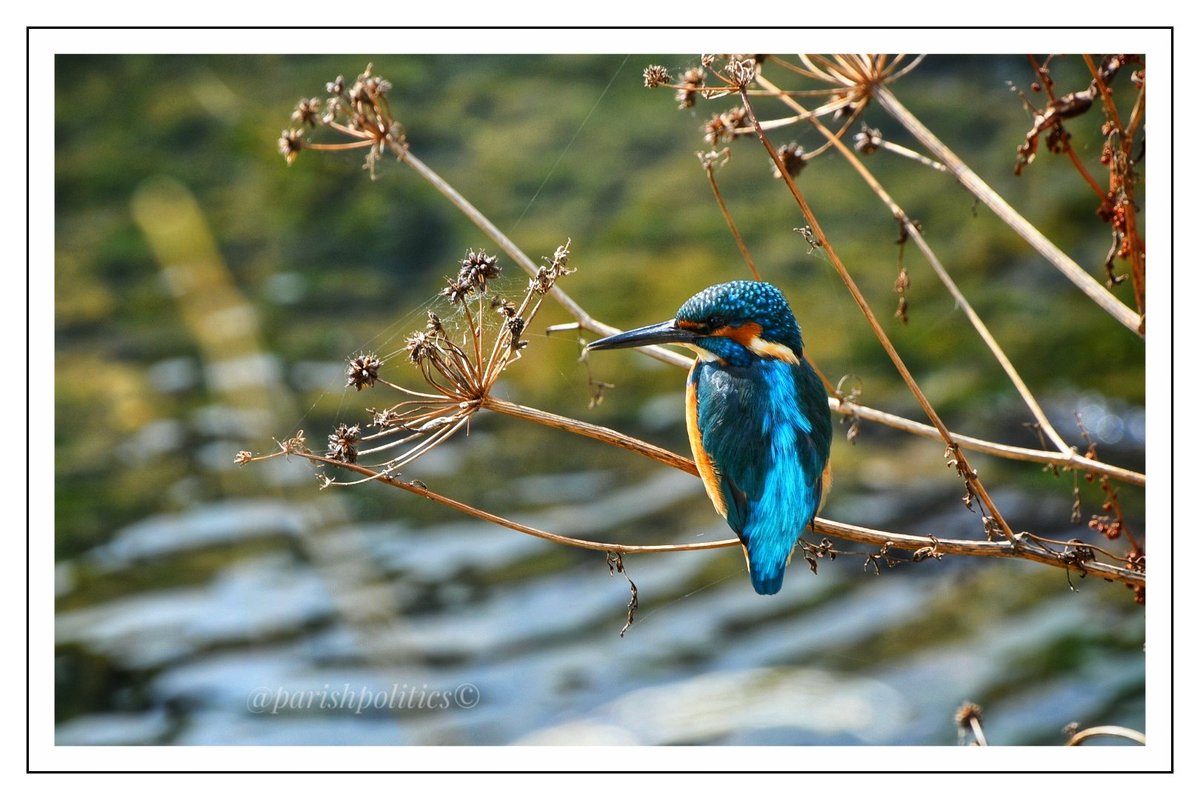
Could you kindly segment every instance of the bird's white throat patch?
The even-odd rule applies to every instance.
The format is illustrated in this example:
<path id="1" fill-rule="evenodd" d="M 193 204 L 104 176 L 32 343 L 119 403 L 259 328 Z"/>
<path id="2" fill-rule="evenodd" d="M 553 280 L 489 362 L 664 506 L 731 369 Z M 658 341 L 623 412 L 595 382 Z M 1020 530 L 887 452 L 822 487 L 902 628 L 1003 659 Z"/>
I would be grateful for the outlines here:
<path id="1" fill-rule="evenodd" d="M 794 351 L 788 346 L 778 343 L 767 341 L 758 336 L 754 336 L 748 342 L 748 349 L 761 357 L 772 358 L 792 364 L 799 364 L 799 359 Z"/>
<path id="2" fill-rule="evenodd" d="M 699 359 L 703 361 L 717 361 L 721 360 L 717 355 L 697 345 L 691 343 L 687 343 L 683 345 L 697 353 Z"/>

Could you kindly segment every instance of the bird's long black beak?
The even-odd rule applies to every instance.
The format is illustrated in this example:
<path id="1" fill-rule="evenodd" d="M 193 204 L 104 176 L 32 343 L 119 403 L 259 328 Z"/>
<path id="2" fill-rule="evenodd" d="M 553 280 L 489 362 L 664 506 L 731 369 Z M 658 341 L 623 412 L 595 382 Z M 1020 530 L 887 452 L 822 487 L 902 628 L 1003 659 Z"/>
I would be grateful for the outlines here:
<path id="1" fill-rule="evenodd" d="M 587 350 L 595 350 L 614 349 L 664 344 L 684 344 L 696 341 L 698 337 L 695 331 L 679 327 L 674 319 L 660 323 L 637 328 L 594 341 L 587 345 Z"/>

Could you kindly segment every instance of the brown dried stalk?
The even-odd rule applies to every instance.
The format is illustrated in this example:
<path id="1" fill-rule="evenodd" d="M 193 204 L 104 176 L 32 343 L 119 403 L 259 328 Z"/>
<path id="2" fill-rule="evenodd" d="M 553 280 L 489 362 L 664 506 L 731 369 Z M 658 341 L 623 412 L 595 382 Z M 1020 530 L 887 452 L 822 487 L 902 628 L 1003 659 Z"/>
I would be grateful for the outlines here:
<path id="1" fill-rule="evenodd" d="M 1043 430 L 1051 439 L 1056 447 L 1068 460 L 1078 455 L 1059 435 L 1005 353 L 941 263 L 929 245 L 920 229 L 875 178 L 853 151 L 842 142 L 818 120 L 812 120 L 813 127 L 828 139 L 888 208 L 896 219 L 900 220 L 908 237 L 914 240 L 939 278 L 948 290 L 1007 375 Z M 762 78 L 758 81 L 767 88 L 773 88 L 773 84 Z M 789 98 L 782 98 L 789 106 L 798 107 L 797 103 Z"/>
<path id="2" fill-rule="evenodd" d="M 760 281 L 761 277 L 750 253 L 725 203 L 715 178 L 713 161 L 720 159 L 720 155 L 715 153 L 698 153 L 699 158 L 707 177 L 719 208 L 728 226 L 740 252 L 755 281 Z"/>
<path id="3" fill-rule="evenodd" d="M 1127 328 L 1144 337 L 1143 319 L 1137 312 L 1122 303 L 1097 281 L 1014 209 L 931 132 L 885 86 L 877 86 L 873 91 L 873 98 L 930 151 L 937 160 L 944 164 L 959 182 L 995 213 L 1010 227 L 1097 304 Z"/>
<path id="4" fill-rule="evenodd" d="M 1108 725 L 1101 725 L 1078 731 L 1072 734 L 1064 746 L 1078 746 L 1088 739 L 1100 736 L 1114 736 L 1128 739 L 1143 746 L 1147 744 L 1146 736 L 1142 732 L 1122 726 Z"/>
<path id="5" fill-rule="evenodd" d="M 757 117 L 742 84 L 742 99 L 750 119 L 758 131 L 760 140 L 777 167 L 815 237 L 820 243 L 878 339 L 904 381 L 947 445 L 947 457 L 967 484 L 968 492 L 964 498 L 969 508 L 972 496 L 978 496 L 1007 540 L 1014 542 L 1014 534 L 954 439 L 920 388 L 878 321 L 865 298 L 825 235 L 817 218 L 793 179 L 787 172 L 776 150 L 765 134 L 757 125 Z"/>
<path id="6" fill-rule="evenodd" d="M 813 525 L 814 532 L 869 545 L 913 552 L 913 562 L 944 555 L 1023 559 L 1137 586 L 1145 586 L 1145 572 L 1094 560 L 1080 561 L 1070 552 L 1071 543 L 1049 542 L 1062 548 L 1057 550 L 1048 545 L 1047 541 L 1021 534 L 1015 542 L 968 539 L 946 539 L 939 536 L 906 534 L 879 530 L 818 518 Z M 374 480 L 437 502 L 474 518 L 555 543 L 595 551 L 629 554 L 701 551 L 741 546 L 737 538 L 674 544 L 623 544 L 568 537 L 529 526 L 483 510 L 433 491 L 421 482 L 402 480 L 384 471 L 314 453 L 304 448 L 302 436 L 281 443 L 278 452 L 257 456 L 247 455 L 239 461 L 245 463 L 294 454 L 314 462 L 358 473 L 368 480 Z M 677 462 L 670 465 L 695 475 L 695 465 L 681 456 L 675 456 Z M 554 426 L 577 433 L 575 426 L 587 424 L 570 421 L 575 424 Z"/>

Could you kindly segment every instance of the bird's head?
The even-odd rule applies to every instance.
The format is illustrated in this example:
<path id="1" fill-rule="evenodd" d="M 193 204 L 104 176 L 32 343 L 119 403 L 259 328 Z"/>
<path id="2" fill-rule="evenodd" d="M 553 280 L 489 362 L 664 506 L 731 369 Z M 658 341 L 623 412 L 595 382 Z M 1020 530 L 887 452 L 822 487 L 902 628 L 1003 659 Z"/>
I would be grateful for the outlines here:
<path id="1" fill-rule="evenodd" d="M 753 363 L 755 359 L 772 359 L 799 364 L 803 345 L 800 331 L 790 307 L 781 292 L 769 283 L 753 281 L 734 281 L 709 287 L 686 301 L 672 320 L 632 330 L 595 341 L 588 346 L 589 350 L 612 349 L 658 344 L 680 344 L 696 350 L 702 359 L 714 359 L 724 363 L 742 366 Z"/>

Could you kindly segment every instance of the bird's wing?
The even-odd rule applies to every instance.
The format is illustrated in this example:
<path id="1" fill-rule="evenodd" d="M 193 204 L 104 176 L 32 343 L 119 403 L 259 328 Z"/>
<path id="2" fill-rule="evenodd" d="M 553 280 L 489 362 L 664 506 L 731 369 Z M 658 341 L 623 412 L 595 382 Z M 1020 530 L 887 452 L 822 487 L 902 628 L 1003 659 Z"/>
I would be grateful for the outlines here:
<path id="1" fill-rule="evenodd" d="M 767 443 L 754 419 L 755 405 L 752 389 L 745 384 L 745 379 L 725 370 L 701 362 L 694 371 L 689 386 L 689 407 L 695 411 L 688 417 L 693 453 L 710 497 L 719 512 L 725 516 L 730 526 L 740 537 L 745 528 L 753 499 L 761 495 L 764 476 L 762 457 Z"/>
<path id="2" fill-rule="evenodd" d="M 822 497 L 832 429 L 824 388 L 807 364 L 795 365 L 774 362 L 758 372 L 742 371 L 699 364 L 689 380 L 689 396 L 694 392 L 694 414 L 688 414 L 695 455 L 711 499 L 743 541 L 751 517 L 773 529 L 786 530 L 797 537 L 815 514 Z"/>

